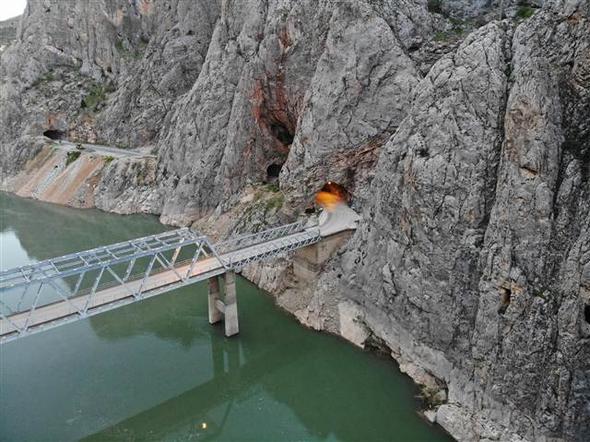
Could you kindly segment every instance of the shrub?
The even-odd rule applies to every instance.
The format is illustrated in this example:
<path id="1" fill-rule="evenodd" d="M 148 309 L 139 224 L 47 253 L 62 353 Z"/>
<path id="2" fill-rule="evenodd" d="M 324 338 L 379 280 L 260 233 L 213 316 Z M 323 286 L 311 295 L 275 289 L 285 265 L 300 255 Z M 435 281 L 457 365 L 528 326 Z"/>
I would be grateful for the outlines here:
<path id="1" fill-rule="evenodd" d="M 269 183 L 265 185 L 266 189 L 271 192 L 279 192 L 280 189 L 278 183 Z"/>
<path id="2" fill-rule="evenodd" d="M 140 59 L 143 57 L 143 53 L 148 43 L 142 40 L 139 44 L 139 48 L 136 50 L 128 48 L 126 44 L 120 39 L 115 42 L 115 48 L 123 57 L 127 58 Z"/>
<path id="3" fill-rule="evenodd" d="M 53 71 L 48 71 L 47 73 L 37 78 L 32 84 L 33 87 L 39 86 L 39 85 L 51 82 L 55 80 L 55 75 Z"/>
<path id="4" fill-rule="evenodd" d="M 108 93 L 113 91 L 112 87 L 107 85 L 107 86 L 100 84 L 94 84 L 90 89 L 87 95 L 83 98 L 81 106 L 82 108 L 86 108 L 92 111 L 98 110 L 107 98 Z"/>
<path id="5" fill-rule="evenodd" d="M 81 152 L 77 151 L 71 151 L 67 153 L 66 166 L 67 167 L 68 166 L 79 158 L 81 154 Z"/>
<path id="6" fill-rule="evenodd" d="M 103 158 L 105 159 L 104 160 L 105 164 L 110 164 L 113 160 L 114 162 L 115 157 L 111 156 L 107 156 Z"/>
<path id="7" fill-rule="evenodd" d="M 534 13 L 534 8 L 528 5 L 523 5 L 521 6 L 520 6 L 517 12 L 517 16 L 524 19 L 531 17 Z"/>

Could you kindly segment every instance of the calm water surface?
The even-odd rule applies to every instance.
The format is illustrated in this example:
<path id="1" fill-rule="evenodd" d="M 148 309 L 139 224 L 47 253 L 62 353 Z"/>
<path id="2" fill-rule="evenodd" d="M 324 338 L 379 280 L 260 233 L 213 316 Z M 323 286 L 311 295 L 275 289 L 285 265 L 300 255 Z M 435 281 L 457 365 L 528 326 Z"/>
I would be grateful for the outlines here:
<path id="1" fill-rule="evenodd" d="M 222 327 L 211 327 L 207 320 L 206 285 L 198 284 L 0 346 L 0 441 L 183 441 L 188 440 L 247 441 L 450 441 L 439 428 L 428 425 L 415 413 L 417 390 L 393 363 L 358 350 L 336 338 L 305 329 L 274 306 L 272 300 L 247 281 L 239 279 L 238 288 L 241 333 L 237 338 L 225 339 Z M 92 210 L 77 210 L 26 200 L 0 193 L 0 265 L 3 269 L 93 247 L 166 230 L 151 216 L 119 216 Z"/>

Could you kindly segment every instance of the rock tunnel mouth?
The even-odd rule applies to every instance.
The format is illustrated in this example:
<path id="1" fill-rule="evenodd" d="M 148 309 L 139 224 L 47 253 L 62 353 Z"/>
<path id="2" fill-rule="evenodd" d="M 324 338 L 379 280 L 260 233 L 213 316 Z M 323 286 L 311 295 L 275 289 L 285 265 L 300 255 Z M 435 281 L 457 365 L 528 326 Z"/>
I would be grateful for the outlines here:
<path id="1" fill-rule="evenodd" d="M 586 304 L 584 307 L 584 318 L 586 322 L 586 323 L 590 324 L 590 304 Z"/>
<path id="2" fill-rule="evenodd" d="M 278 179 L 283 166 L 283 164 L 279 163 L 272 163 L 267 167 L 266 172 L 266 181 L 269 182 L 276 182 Z"/>
<path id="3" fill-rule="evenodd" d="M 323 185 L 316 195 L 315 200 L 316 204 L 328 210 L 332 210 L 340 204 L 344 204 L 348 205 L 350 202 L 350 194 L 344 186 L 332 181 L 329 181 Z"/>
<path id="4" fill-rule="evenodd" d="M 320 192 L 327 192 L 336 195 L 340 198 L 345 202 L 348 203 L 350 199 L 350 195 L 347 189 L 342 185 L 333 181 L 328 181 L 320 190 Z"/>
<path id="5" fill-rule="evenodd" d="M 43 132 L 43 135 L 53 140 L 64 140 L 66 137 L 66 132 L 64 131 L 54 129 L 50 129 Z"/>

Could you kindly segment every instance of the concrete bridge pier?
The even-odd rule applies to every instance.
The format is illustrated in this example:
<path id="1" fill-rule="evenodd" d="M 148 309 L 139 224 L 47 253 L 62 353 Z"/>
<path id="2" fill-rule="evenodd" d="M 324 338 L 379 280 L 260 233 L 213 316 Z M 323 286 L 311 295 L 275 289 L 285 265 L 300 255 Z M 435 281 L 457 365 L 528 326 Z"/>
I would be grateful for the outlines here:
<path id="1" fill-rule="evenodd" d="M 229 337 L 239 333 L 239 329 L 235 275 L 234 271 L 229 271 L 223 274 L 224 282 L 224 300 L 221 299 L 221 293 L 219 281 L 219 277 L 213 277 L 208 279 L 208 311 L 210 324 L 214 324 L 220 321 L 223 316 L 225 329 L 225 335 Z"/>

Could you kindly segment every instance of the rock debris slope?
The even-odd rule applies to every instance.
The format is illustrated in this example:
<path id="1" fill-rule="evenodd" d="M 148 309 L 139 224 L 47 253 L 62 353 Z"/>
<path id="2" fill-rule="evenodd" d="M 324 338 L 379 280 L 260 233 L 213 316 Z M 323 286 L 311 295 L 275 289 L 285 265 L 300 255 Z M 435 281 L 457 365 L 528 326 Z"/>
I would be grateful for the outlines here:
<path id="1" fill-rule="evenodd" d="M 209 233 L 223 235 L 234 229 L 250 229 L 293 218 L 313 207 L 313 195 L 330 179 L 344 186 L 363 221 L 349 242 L 297 296 L 297 316 L 305 324 L 339 334 L 361 346 L 385 349 L 421 384 L 432 408 L 428 415 L 460 440 L 590 440 L 590 3 L 586 0 L 471 2 L 460 0 L 217 0 L 97 0 L 90 2 L 31 0 L 15 32 L 13 23 L 1 23 L 0 82 L 0 135 L 2 188 L 38 198 L 125 213 L 141 211 L 159 214 L 164 222 L 181 225 L 195 223 Z M 145 156 L 96 159 L 83 152 L 80 166 L 51 147 L 59 138 L 140 150 Z M 291 276 L 288 263 L 276 263 L 251 273 L 263 285 L 280 293 Z M 60 176 L 76 170 L 76 195 L 66 195 L 52 179 L 57 167 Z"/>

